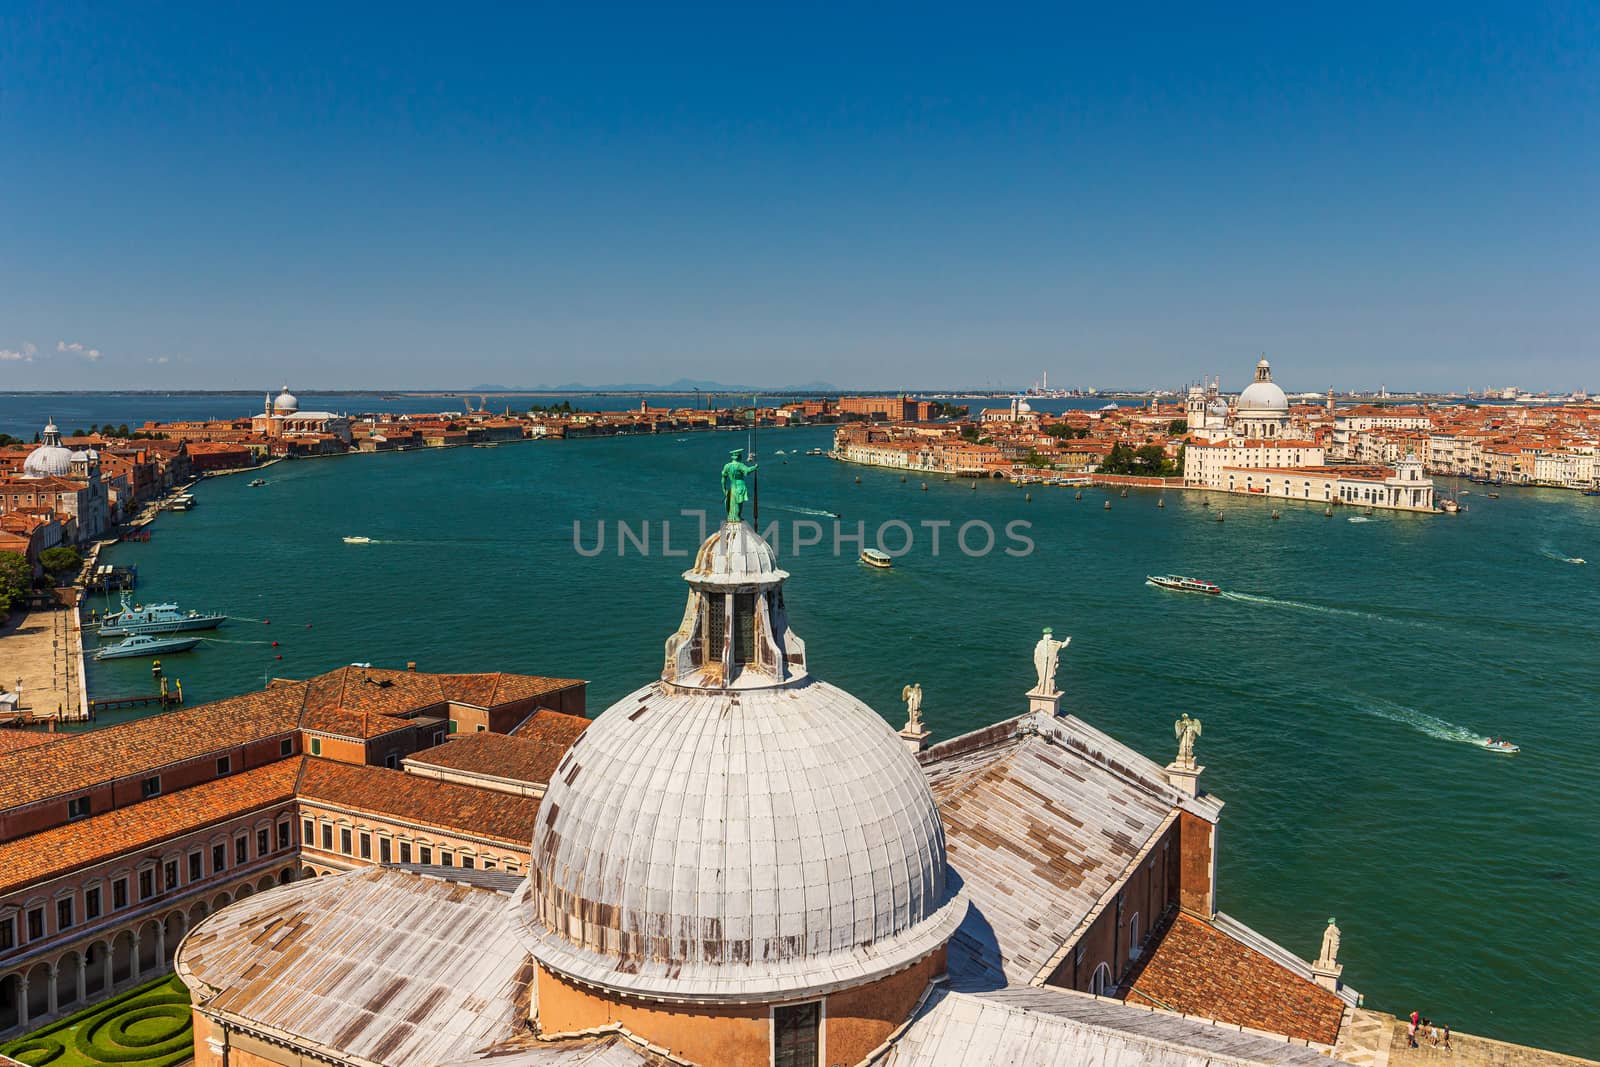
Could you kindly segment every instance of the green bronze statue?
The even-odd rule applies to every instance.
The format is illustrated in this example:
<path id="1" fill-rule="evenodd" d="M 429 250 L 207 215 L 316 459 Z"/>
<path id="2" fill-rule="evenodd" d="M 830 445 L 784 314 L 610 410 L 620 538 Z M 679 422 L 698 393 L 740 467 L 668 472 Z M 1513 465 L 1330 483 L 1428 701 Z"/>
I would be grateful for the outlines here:
<path id="1" fill-rule="evenodd" d="M 742 520 L 742 508 L 751 496 L 750 487 L 747 479 L 756 471 L 758 464 L 747 464 L 743 461 L 744 449 L 735 449 L 730 452 L 730 459 L 721 470 L 721 483 L 724 494 L 727 511 L 727 521 L 738 522 Z"/>

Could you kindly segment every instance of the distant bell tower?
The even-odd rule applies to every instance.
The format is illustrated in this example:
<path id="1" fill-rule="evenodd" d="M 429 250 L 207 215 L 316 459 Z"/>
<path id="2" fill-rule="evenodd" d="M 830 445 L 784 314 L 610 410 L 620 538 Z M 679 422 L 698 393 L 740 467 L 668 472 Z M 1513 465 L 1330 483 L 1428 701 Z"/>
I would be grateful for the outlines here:
<path id="1" fill-rule="evenodd" d="M 1330 385 L 1327 391 L 1325 406 L 1326 414 L 1333 417 L 1335 410 L 1334 391 Z"/>

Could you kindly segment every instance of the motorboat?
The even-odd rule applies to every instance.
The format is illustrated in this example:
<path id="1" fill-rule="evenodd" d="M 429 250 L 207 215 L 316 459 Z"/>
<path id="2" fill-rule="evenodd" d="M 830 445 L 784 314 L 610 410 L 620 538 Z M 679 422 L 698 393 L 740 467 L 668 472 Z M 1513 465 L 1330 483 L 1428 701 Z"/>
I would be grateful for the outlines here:
<path id="1" fill-rule="evenodd" d="M 347 544 L 368 544 L 372 543 L 372 538 L 364 536 L 345 536 L 342 541 Z"/>
<path id="2" fill-rule="evenodd" d="M 860 554 L 860 561 L 869 566 L 880 569 L 890 569 L 893 565 L 892 557 L 880 550 L 872 548 L 865 548 Z"/>
<path id="3" fill-rule="evenodd" d="M 1178 575 L 1147 576 L 1147 584 L 1177 591 L 1217 595 L 1223 591 L 1214 582 Z"/>
<path id="4" fill-rule="evenodd" d="M 1483 742 L 1482 747 L 1489 751 L 1511 754 L 1520 752 L 1520 747 L 1512 742 L 1498 738 L 1493 738 Z"/>
<path id="5" fill-rule="evenodd" d="M 248 483 L 249 487 L 261 487 L 268 484 L 265 478 L 257 478 L 252 480 Z"/>
<path id="6" fill-rule="evenodd" d="M 95 660 L 104 660 L 161 655 L 191 650 L 204 639 L 197 637 L 161 637 L 145 634 L 129 636 L 117 644 L 100 648 L 94 654 Z"/>
<path id="7" fill-rule="evenodd" d="M 227 617 L 221 613 L 204 613 L 192 610 L 185 612 L 175 603 L 130 606 L 128 598 L 124 596 L 119 610 L 106 615 L 99 623 L 98 634 L 102 637 L 118 637 L 151 634 L 164 634 L 188 631 L 216 629 Z"/>

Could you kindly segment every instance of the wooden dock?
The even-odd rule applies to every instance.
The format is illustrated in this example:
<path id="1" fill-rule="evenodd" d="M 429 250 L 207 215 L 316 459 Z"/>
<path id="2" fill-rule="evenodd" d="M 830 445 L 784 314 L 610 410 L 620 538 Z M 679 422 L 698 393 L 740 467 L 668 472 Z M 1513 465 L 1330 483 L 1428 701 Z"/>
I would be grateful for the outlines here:
<path id="1" fill-rule="evenodd" d="M 103 698 L 91 698 L 88 703 L 91 716 L 99 712 L 125 708 L 146 706 L 156 704 L 163 710 L 182 705 L 181 689 L 178 693 L 171 692 Z"/>

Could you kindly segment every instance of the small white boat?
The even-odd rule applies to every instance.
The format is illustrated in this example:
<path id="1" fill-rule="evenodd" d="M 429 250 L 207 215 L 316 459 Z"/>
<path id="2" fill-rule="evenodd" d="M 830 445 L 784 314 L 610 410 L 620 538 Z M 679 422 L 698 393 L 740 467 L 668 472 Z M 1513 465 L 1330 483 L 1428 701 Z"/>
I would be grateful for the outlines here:
<path id="1" fill-rule="evenodd" d="M 1499 738 L 1495 738 L 1483 742 L 1483 747 L 1489 751 L 1511 754 L 1520 752 L 1520 747 L 1513 743 Z"/>
<path id="2" fill-rule="evenodd" d="M 191 650 L 201 642 L 202 638 L 160 637 L 149 635 L 133 635 L 116 644 L 98 649 L 94 654 L 95 660 L 103 660 L 161 655 Z"/>
<path id="3" fill-rule="evenodd" d="M 890 569 L 893 565 L 892 558 L 878 549 L 868 548 L 861 551 L 860 560 L 869 566 L 881 569 Z"/>
<path id="4" fill-rule="evenodd" d="M 343 541 L 347 544 L 370 544 L 372 539 L 365 536 L 344 536 Z"/>

